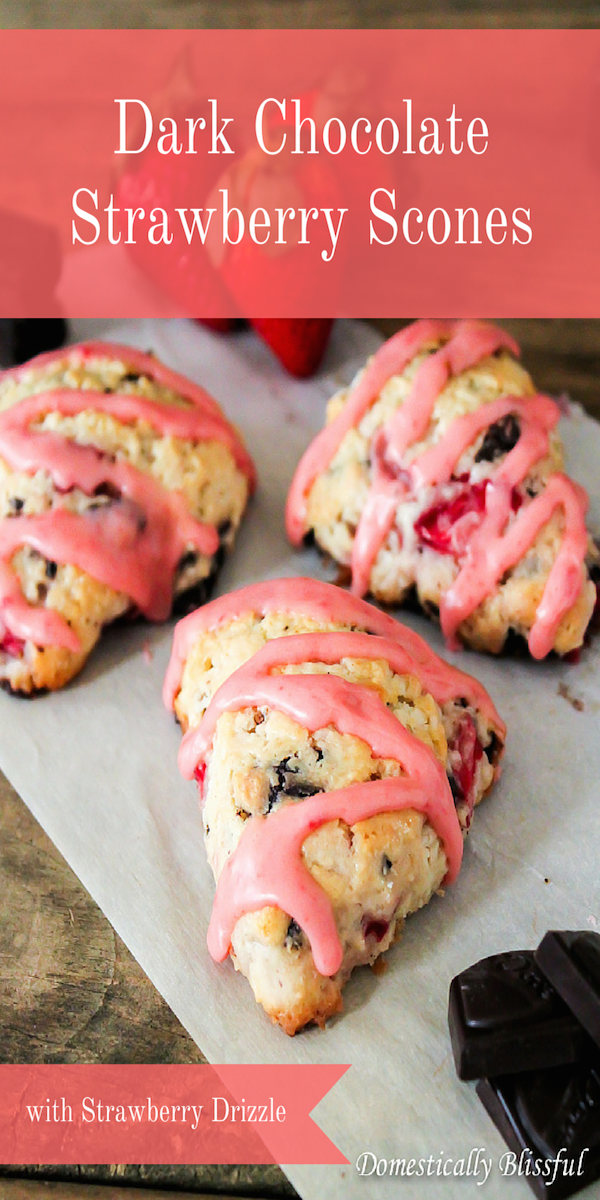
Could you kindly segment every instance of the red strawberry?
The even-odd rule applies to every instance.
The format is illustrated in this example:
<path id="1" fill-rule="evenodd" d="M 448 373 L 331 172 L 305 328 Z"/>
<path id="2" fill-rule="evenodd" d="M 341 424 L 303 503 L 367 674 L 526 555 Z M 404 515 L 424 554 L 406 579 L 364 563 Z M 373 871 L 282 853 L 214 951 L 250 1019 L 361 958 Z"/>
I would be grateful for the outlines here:
<path id="1" fill-rule="evenodd" d="M 309 376 L 316 370 L 322 359 L 329 337 L 333 321 L 329 318 L 253 318 L 250 322 L 280 361 L 288 372 L 300 378 Z"/>
<path id="2" fill-rule="evenodd" d="M 489 481 L 485 480 L 477 484 L 464 487 L 450 500 L 440 503 L 421 515 L 415 524 L 415 530 L 421 542 L 442 554 L 453 554 L 456 549 L 453 540 L 454 527 L 458 521 L 470 514 L 476 518 L 484 513 L 485 507 L 485 492 Z"/>
<path id="3" fill-rule="evenodd" d="M 381 942 L 388 932 L 389 926 L 389 922 L 383 919 L 371 918 L 363 917 L 362 926 L 365 939 L 373 939 L 377 942 Z"/>
<path id="4" fill-rule="evenodd" d="M 0 642 L 0 651 L 11 657 L 20 657 L 25 645 L 24 641 L 16 637 L 11 633 L 8 630 Z"/>
<path id="5" fill-rule="evenodd" d="M 468 828 L 471 819 L 475 798 L 475 778 L 478 764 L 484 753 L 482 746 L 478 738 L 475 724 L 470 714 L 466 714 L 449 745 L 450 752 L 459 756 L 459 765 L 453 770 L 453 788 L 457 801 L 466 803 L 468 807 L 467 819 L 466 823 Z"/>
<path id="6" fill-rule="evenodd" d="M 415 531 L 421 542 L 442 554 L 461 554 L 469 537 L 479 525 L 485 509 L 486 501 L 486 489 L 491 481 L 486 479 L 476 484 L 468 484 L 468 476 L 463 476 L 455 482 L 463 485 L 452 498 L 433 507 L 421 515 L 415 523 Z M 515 513 L 522 504 L 522 496 L 513 488 L 512 499 L 512 509 Z"/>

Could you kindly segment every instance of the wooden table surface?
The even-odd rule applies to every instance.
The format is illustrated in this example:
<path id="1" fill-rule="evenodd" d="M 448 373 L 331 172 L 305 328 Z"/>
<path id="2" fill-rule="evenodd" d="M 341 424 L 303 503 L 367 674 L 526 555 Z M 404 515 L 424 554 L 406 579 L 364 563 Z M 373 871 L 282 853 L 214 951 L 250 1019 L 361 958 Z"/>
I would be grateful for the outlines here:
<path id="1" fill-rule="evenodd" d="M 0 1062 L 201 1063 L 204 1058 L 5 778 L 0 777 Z M 25 1190 L 25 1177 L 108 1183 L 116 1179 L 127 1183 L 226 1192 L 230 1195 L 294 1196 L 294 1190 L 277 1167 L 157 1167 L 0 1168 L 0 1175 L 20 1175 L 21 1184 L 0 1180 L 0 1196 L 9 1200 L 84 1200 L 97 1200 L 94 1188 L 83 1193 L 56 1188 Z M 600 419 L 600 321 L 564 321 L 503 321 L 522 343 L 525 361 L 540 388 L 555 393 L 566 391 Z M 98 1200 L 126 1200 L 118 1190 L 103 1188 Z M 382 331 L 391 332 L 395 323 L 381 322 Z"/>
<path id="2" fill-rule="evenodd" d="M 442 0 L 427 4 L 420 0 L 78 0 L 75 4 L 70 0 L 0 0 L 0 27 L 11 28 L 386 28 L 489 27 L 493 28 L 546 27 L 592 28 L 600 25 L 600 11 L 596 0 Z"/>

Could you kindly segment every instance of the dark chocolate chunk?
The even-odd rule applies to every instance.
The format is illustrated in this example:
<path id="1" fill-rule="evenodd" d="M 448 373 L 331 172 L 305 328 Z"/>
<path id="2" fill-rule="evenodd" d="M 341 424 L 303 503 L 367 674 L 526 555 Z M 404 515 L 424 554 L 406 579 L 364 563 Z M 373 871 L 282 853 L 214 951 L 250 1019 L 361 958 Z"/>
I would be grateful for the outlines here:
<path id="1" fill-rule="evenodd" d="M 535 953 L 535 961 L 591 1038 L 600 1046 L 600 935 L 591 931 L 572 932 L 568 931 L 551 931 L 546 934 Z"/>
<path id="2" fill-rule="evenodd" d="M 514 415 L 509 414 L 489 427 L 485 434 L 482 444 L 475 458 L 475 462 L 492 461 L 513 449 L 520 437 L 520 424 Z"/>
<path id="3" fill-rule="evenodd" d="M 464 1080 L 496 1075 L 505 1075 L 573 1062 L 581 1056 L 586 1040 L 583 1031 L 555 990 L 534 962 L 533 951 L 510 951 L 483 959 L 454 978 L 450 987 L 448 1018 L 453 1052 L 457 1073 Z"/>
<path id="4" fill-rule="evenodd" d="M 503 656 L 522 658 L 521 657 L 529 657 L 529 649 L 527 640 L 524 636 L 513 629 L 509 627 L 502 649 Z"/>
<path id="5" fill-rule="evenodd" d="M 178 565 L 178 571 L 181 572 L 189 567 L 194 566 L 198 561 L 198 552 L 194 550 L 190 550 L 185 552 L 180 559 Z"/>
<path id="6" fill-rule="evenodd" d="M 590 1042 L 589 1054 L 577 1064 L 480 1081 L 476 1090 L 480 1099 L 515 1158 L 513 1176 L 524 1176 L 535 1194 L 550 1200 L 563 1200 L 600 1177 L 600 1057 Z M 503 1174 L 509 1174 L 505 1160 Z"/>
<path id="7" fill-rule="evenodd" d="M 303 934 L 302 930 L 298 924 L 294 919 L 291 919 L 287 931 L 285 941 L 285 945 L 287 949 L 298 950 L 303 946 L 304 942 Z"/>
<path id="8" fill-rule="evenodd" d="M 274 777 L 270 785 L 265 813 L 268 814 L 278 803 L 282 798 L 303 799 L 316 795 L 321 789 L 300 777 L 298 769 L 293 767 L 289 768 L 290 759 L 287 758 L 273 768 Z"/>

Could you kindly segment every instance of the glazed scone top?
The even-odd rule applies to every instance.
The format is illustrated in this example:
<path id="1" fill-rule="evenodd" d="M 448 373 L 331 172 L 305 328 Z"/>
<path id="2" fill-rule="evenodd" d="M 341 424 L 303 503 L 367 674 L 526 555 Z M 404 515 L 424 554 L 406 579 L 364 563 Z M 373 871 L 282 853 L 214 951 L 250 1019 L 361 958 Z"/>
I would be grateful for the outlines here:
<path id="1" fill-rule="evenodd" d="M 543 490 L 532 499 L 515 498 L 517 488 L 549 454 L 561 466 L 553 431 L 561 414 L 557 404 L 546 396 L 532 395 L 528 378 L 505 352 L 519 355 L 518 347 L 506 333 L 487 323 L 467 321 L 417 321 L 385 343 L 354 382 L 342 406 L 308 449 L 298 467 L 288 499 L 287 526 L 290 539 L 298 545 L 306 531 L 306 514 L 311 487 L 358 427 L 369 440 L 372 469 L 371 486 L 352 545 L 353 588 L 359 595 L 367 591 L 371 568 L 394 523 L 398 505 L 418 488 L 444 485 L 464 469 L 464 456 L 487 428 L 510 417 L 518 417 L 520 436 L 498 466 L 486 465 L 480 484 L 485 490 L 484 518 L 474 526 L 466 521 L 459 573 L 440 603 L 441 627 L 451 643 L 459 626 L 493 590 L 506 571 L 519 562 L 557 509 L 563 513 L 565 531 L 528 639 L 532 656 L 542 658 L 551 650 L 560 621 L 577 600 L 584 584 L 584 562 L 588 547 L 585 519 L 587 496 L 558 469 L 551 469 Z M 477 394 L 476 377 L 467 374 L 475 368 L 485 374 L 485 359 L 502 353 L 515 383 L 503 394 L 484 399 Z M 451 414 L 436 402 L 450 381 L 459 376 L 466 381 Z"/>
<path id="2" fill-rule="evenodd" d="M 373 687 L 351 682 L 335 672 L 335 665 L 347 660 L 385 660 L 396 675 L 413 675 L 440 706 L 452 698 L 463 698 L 485 712 L 492 726 L 503 735 L 504 727 L 484 689 L 475 681 L 441 661 L 420 637 L 369 605 L 332 586 L 308 579 L 288 579 L 252 586 L 216 601 L 179 622 L 164 690 L 165 703 L 171 708 L 180 688 L 186 659 L 201 632 L 235 620 L 245 613 L 287 612 L 347 624 L 350 631 L 295 633 L 269 641 L 217 688 L 198 724 L 187 729 L 180 752 L 180 767 L 185 777 L 201 776 L 220 715 L 260 706 L 280 712 L 310 731 L 331 727 L 365 741 L 376 758 L 395 760 L 401 766 L 402 774 L 351 785 L 331 793 L 321 792 L 246 823 L 241 839 L 221 871 L 209 932 L 209 949 L 218 961 L 228 955 L 234 926 L 244 913 L 272 905 L 291 915 L 308 935 L 317 971 L 332 976 L 339 969 L 342 951 L 329 901 L 302 861 L 301 849 L 306 837 L 322 824 L 339 819 L 351 825 L 381 813 L 412 809 L 425 815 L 441 839 L 448 864 L 446 883 L 458 875 L 462 854 L 461 828 L 444 765 L 429 746 L 405 728 Z M 308 663 L 319 664 L 318 680 L 301 669 Z"/>
<path id="3" fill-rule="evenodd" d="M 22 593 L 10 560 L 19 548 L 27 544 L 53 562 L 73 564 L 116 591 L 124 593 L 151 619 L 164 619 L 170 610 L 174 569 L 189 545 L 209 557 L 217 551 L 220 539 L 214 525 L 195 518 L 185 493 L 169 480 L 168 455 L 157 462 L 153 450 L 156 439 L 223 446 L 252 488 L 255 469 L 241 441 L 206 391 L 169 369 L 148 354 L 112 343 L 90 342 L 40 356 L 24 366 L 0 374 L 0 458 L 11 471 L 33 477 L 42 472 L 65 502 L 33 513 L 19 510 L 0 521 L 0 620 L 14 638 L 79 650 L 79 639 L 63 618 L 51 609 L 30 607 Z M 99 502 L 76 512 L 67 498 L 76 491 L 88 497 L 117 497 L 117 504 Z M 132 382 L 123 381 L 123 366 L 131 375 Z M 91 413 L 95 419 L 92 432 L 86 427 Z"/>

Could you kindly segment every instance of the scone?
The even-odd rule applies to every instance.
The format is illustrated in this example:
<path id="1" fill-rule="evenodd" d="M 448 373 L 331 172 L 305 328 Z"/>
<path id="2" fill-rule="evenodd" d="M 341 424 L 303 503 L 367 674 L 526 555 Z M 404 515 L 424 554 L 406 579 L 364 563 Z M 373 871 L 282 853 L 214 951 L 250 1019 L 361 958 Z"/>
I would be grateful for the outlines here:
<path id="1" fill-rule="evenodd" d="M 421 320 L 402 330 L 381 347 L 348 388 L 335 394 L 327 409 L 328 424 L 308 448 L 297 469 L 287 502 L 287 531 L 294 544 L 312 537 L 329 556 L 351 570 L 353 591 L 360 596 L 369 592 L 385 604 L 401 604 L 415 596 L 426 613 L 439 619 L 448 643 L 455 648 L 458 642 L 495 654 L 525 638 L 532 656 L 539 660 L 553 650 L 562 656 L 581 647 L 595 606 L 599 552 L 584 528 L 588 497 L 563 471 L 562 446 L 557 430 L 560 409 L 549 397 L 536 394 L 531 378 L 516 360 L 519 348 L 505 332 L 490 324 L 474 321 Z"/>
<path id="2" fill-rule="evenodd" d="M 178 623 L 164 690 L 165 705 L 173 707 L 184 732 L 179 762 L 184 777 L 199 781 L 207 855 L 218 885 L 207 941 L 217 962 L 230 955 L 270 1017 L 291 1035 L 311 1021 L 320 1024 L 342 1008 L 341 989 L 355 966 L 374 962 L 400 932 L 405 916 L 423 906 L 442 886 L 456 880 L 473 809 L 492 786 L 504 745 L 505 728 L 483 686 L 438 658 L 420 637 L 374 607 L 331 585 L 300 578 L 254 585 L 216 600 Z"/>
<path id="3" fill-rule="evenodd" d="M 62 686 L 80 670 L 106 624 L 132 611 L 157 621 L 168 618 L 176 598 L 194 589 L 195 604 L 200 602 L 226 550 L 232 544 L 254 482 L 254 468 L 242 441 L 204 390 L 159 363 L 153 356 L 111 343 L 92 342 L 46 354 L 0 375 L 0 685 L 25 695 Z"/>

